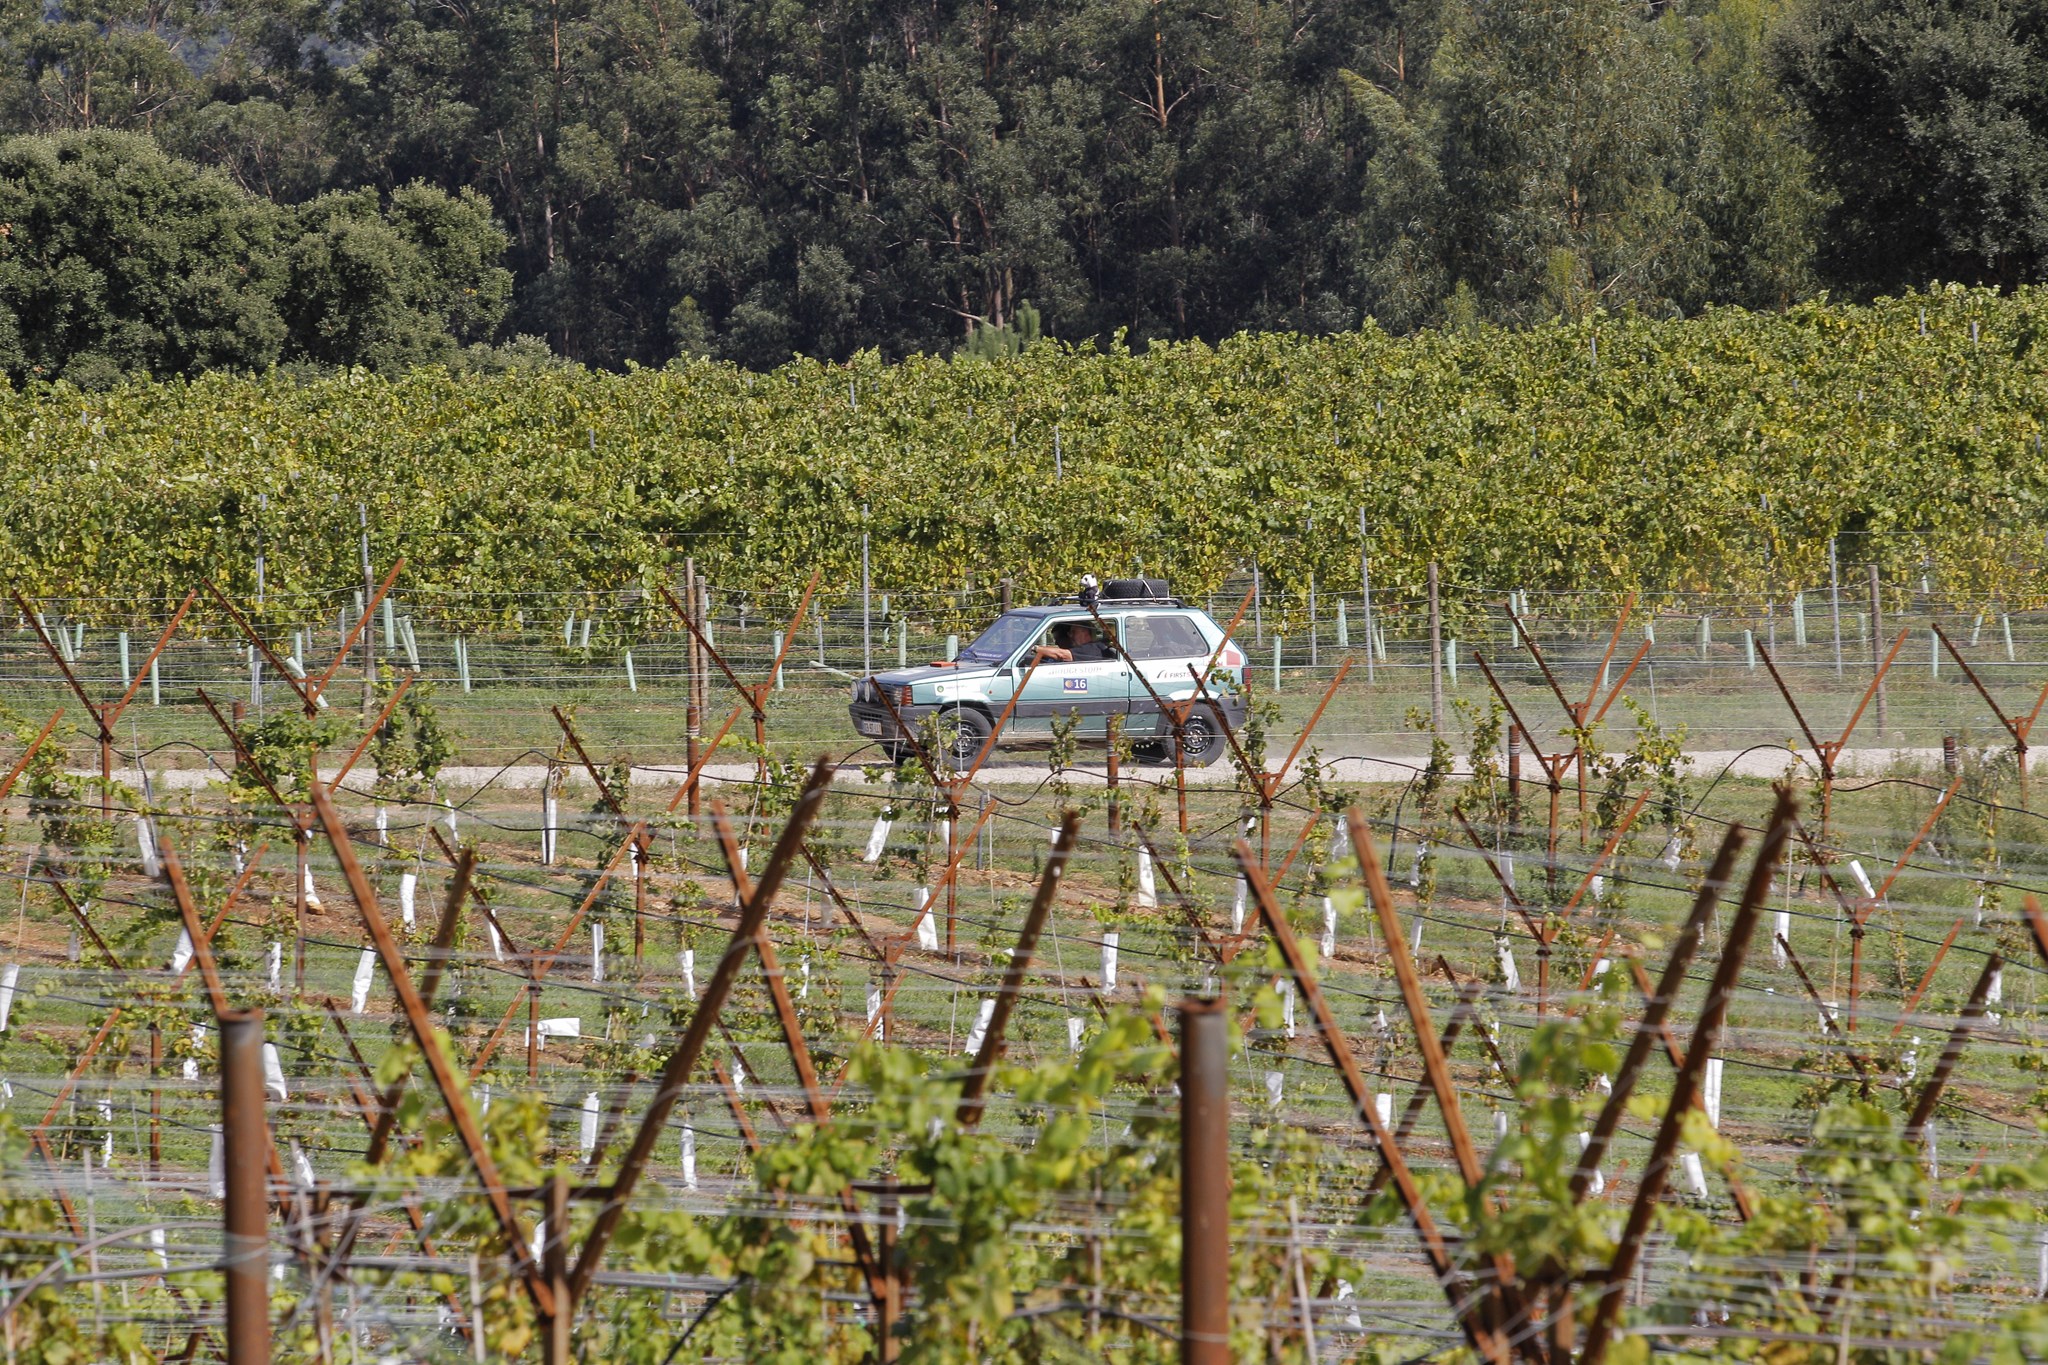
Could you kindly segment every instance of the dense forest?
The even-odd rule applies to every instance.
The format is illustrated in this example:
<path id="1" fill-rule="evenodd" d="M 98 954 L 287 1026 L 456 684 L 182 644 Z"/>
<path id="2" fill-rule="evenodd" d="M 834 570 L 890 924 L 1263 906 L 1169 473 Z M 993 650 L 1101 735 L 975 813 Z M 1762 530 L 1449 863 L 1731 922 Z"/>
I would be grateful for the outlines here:
<path id="1" fill-rule="evenodd" d="M 1722 304 L 1774 310 L 1812 296 L 1867 297 L 1945 279 L 2007 287 L 2041 279 L 2048 256 L 2048 0 L 963 0 L 9 0 L 0 47 L 0 369 L 100 386 L 123 374 L 357 364 L 392 372 L 427 360 L 490 368 L 573 361 L 614 368 L 704 354 L 765 368 L 790 358 L 1010 349 L 1036 331 L 1071 341 L 1215 338 L 1241 331 L 1517 323 L 1632 308 L 1662 318 Z"/>

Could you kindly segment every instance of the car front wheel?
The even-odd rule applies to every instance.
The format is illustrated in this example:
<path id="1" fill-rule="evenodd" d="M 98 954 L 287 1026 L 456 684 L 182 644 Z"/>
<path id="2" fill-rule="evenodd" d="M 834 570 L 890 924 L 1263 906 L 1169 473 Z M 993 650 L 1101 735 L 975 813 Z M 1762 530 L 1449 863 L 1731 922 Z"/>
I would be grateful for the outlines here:
<path id="1" fill-rule="evenodd" d="M 980 755 L 993 727 L 989 718 L 977 710 L 968 707 L 938 712 L 936 722 L 938 739 L 937 750 L 933 756 L 936 760 L 950 764 L 956 771 L 967 771 Z"/>

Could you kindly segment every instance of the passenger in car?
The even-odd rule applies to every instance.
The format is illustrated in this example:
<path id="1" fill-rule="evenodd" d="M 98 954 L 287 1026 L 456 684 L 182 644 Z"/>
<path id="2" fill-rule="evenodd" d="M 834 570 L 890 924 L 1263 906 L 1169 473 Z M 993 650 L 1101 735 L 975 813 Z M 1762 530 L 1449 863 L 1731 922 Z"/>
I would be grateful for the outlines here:
<path id="1" fill-rule="evenodd" d="M 1055 642 L 1036 646 L 1033 653 L 1039 662 L 1091 662 L 1112 660 L 1117 657 L 1114 649 L 1107 643 L 1098 639 L 1093 624 L 1079 621 L 1070 625 L 1055 626 L 1052 633 Z M 1068 642 L 1063 645 L 1057 642 L 1064 636 Z"/>

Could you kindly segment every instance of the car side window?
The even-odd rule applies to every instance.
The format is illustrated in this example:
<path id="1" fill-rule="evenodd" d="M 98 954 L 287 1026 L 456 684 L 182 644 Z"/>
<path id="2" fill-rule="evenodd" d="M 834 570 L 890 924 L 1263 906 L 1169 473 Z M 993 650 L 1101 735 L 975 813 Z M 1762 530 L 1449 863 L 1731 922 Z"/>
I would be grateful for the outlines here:
<path id="1" fill-rule="evenodd" d="M 1074 634 L 1077 627 L 1084 626 L 1094 629 L 1094 623 L 1090 618 L 1083 617 L 1057 621 L 1049 624 L 1037 643 L 1041 645 L 1050 645 L 1065 649 L 1073 649 L 1075 642 Z M 1108 634 L 1108 643 L 1112 645 L 1125 638 L 1115 621 L 1104 621 Z"/>
<path id="2" fill-rule="evenodd" d="M 1072 644 L 1072 630 L 1075 622 L 1070 619 L 1049 623 L 1038 644 L 1060 648 L 1070 648 Z"/>
<path id="3" fill-rule="evenodd" d="M 1168 614 L 1126 617 L 1124 642 L 1135 659 L 1182 659 L 1206 655 L 1207 649 L 1197 629 L 1185 616 Z"/>
<path id="4" fill-rule="evenodd" d="M 1151 618 L 1135 615 L 1128 615 L 1118 619 L 1121 629 L 1118 634 L 1118 638 L 1124 649 L 1131 657 L 1140 659 L 1152 657 L 1148 652 L 1152 647 L 1152 635 Z"/>

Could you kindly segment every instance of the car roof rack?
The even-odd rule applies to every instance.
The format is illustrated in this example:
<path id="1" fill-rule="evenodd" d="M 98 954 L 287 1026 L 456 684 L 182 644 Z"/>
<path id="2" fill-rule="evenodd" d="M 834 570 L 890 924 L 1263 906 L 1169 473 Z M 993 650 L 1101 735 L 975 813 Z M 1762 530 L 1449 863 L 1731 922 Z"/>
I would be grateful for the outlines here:
<path id="1" fill-rule="evenodd" d="M 1141 597 L 1099 598 L 1095 609 L 1099 612 L 1132 606 L 1167 606 L 1185 609 L 1193 605 L 1182 599 L 1171 595 L 1158 597 Z M 1078 593 L 1051 598 L 1036 605 L 1042 606 L 1080 606 L 1081 600 Z"/>

